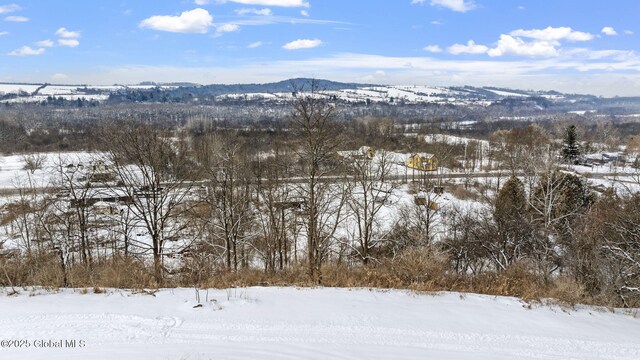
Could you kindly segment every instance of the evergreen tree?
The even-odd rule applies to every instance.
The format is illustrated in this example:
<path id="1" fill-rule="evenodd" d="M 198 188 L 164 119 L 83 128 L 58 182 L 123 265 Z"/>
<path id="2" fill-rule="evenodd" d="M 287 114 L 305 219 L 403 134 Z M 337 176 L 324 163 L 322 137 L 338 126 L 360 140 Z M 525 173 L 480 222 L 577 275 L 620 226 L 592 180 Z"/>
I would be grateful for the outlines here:
<path id="1" fill-rule="evenodd" d="M 513 175 L 504 185 L 497 195 L 495 206 L 494 219 L 499 223 L 506 223 L 514 220 L 519 221 L 524 215 L 526 208 L 526 197 L 523 182 Z"/>
<path id="2" fill-rule="evenodd" d="M 571 125 L 566 129 L 564 137 L 564 141 L 562 150 L 562 154 L 565 161 L 571 162 L 575 162 L 578 158 L 580 154 L 579 144 L 577 138 L 577 130 L 575 125 Z"/>
<path id="3" fill-rule="evenodd" d="M 575 218 L 578 214 L 583 212 L 590 205 L 593 200 L 586 184 L 580 177 L 570 174 L 564 174 L 559 177 L 561 185 L 558 197 L 558 205 L 555 210 L 555 216 L 566 220 Z"/>
<path id="4" fill-rule="evenodd" d="M 522 181 L 513 175 L 504 185 L 497 195 L 493 216 L 496 224 L 497 234 L 488 243 L 484 244 L 484 248 L 489 251 L 491 257 L 496 262 L 498 269 L 505 270 L 509 265 L 526 256 L 530 253 L 531 249 L 532 230 L 530 224 L 527 214 L 527 209 L 526 194 Z"/>

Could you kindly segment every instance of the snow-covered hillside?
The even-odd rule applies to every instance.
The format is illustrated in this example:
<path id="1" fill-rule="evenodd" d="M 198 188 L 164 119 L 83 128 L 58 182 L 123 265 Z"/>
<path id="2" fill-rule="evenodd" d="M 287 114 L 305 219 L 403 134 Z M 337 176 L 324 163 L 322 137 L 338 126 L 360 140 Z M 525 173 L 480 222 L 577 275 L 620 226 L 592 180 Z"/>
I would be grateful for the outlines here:
<path id="1" fill-rule="evenodd" d="M 584 359 L 640 359 L 640 317 L 594 308 L 567 309 L 556 306 L 530 306 L 515 298 L 453 293 L 419 294 L 403 291 L 388 291 L 353 289 L 242 288 L 242 289 L 200 291 L 200 307 L 194 289 L 161 290 L 153 295 L 114 290 L 99 294 L 83 294 L 79 291 L 67 290 L 57 293 L 22 290 L 18 296 L 0 295 L 0 340 L 23 340 L 32 345 L 28 348 L 7 347 L 6 341 L 0 351 L 0 358 L 7 359 L 338 359 Z M 33 345 L 51 344 L 46 340 L 59 341 L 76 340 L 76 348 L 37 348 Z"/>
<path id="2" fill-rule="evenodd" d="M 0 103 L 37 103 L 47 101 L 47 97 L 62 98 L 69 101 L 74 101 L 80 99 L 90 101 L 104 101 L 108 99 L 110 94 L 128 89 L 151 89 L 157 87 L 153 85 L 143 85 L 123 86 L 119 85 L 107 86 L 79 85 L 65 85 L 4 83 L 0 83 L 0 97 L 5 96 L 5 99 L 0 99 Z M 161 89 L 171 89 L 176 87 L 170 86 L 162 86 Z"/>
<path id="3" fill-rule="evenodd" d="M 564 100 L 564 95 L 549 95 L 542 92 L 487 88 L 463 87 L 442 87 L 415 85 L 400 86 L 390 85 L 380 85 L 376 86 L 364 85 L 355 87 L 351 84 L 344 84 L 344 88 L 340 88 L 338 82 L 330 90 L 322 91 L 324 95 L 333 99 L 338 99 L 352 103 L 370 102 L 374 103 L 405 104 L 427 103 L 438 104 L 469 105 L 486 106 L 506 98 L 523 98 L 531 96 L 545 97 L 554 101 Z M 49 96 L 71 100 L 81 99 L 103 101 L 108 99 L 110 94 L 117 93 L 127 90 L 144 90 L 153 89 L 172 90 L 178 87 L 170 85 L 132 85 L 128 86 L 116 85 L 111 86 L 91 85 L 68 85 L 0 83 L 0 103 L 45 102 Z M 233 86 L 217 95 L 219 99 L 226 100 L 280 101 L 292 99 L 292 91 L 275 90 L 260 92 L 251 91 L 237 92 L 232 91 Z M 264 89 L 269 89 L 269 84 L 265 84 Z M 196 88 L 187 88 L 187 92 Z"/>
<path id="4" fill-rule="evenodd" d="M 398 104 L 433 103 L 463 105 L 474 105 L 487 106 L 493 102 L 487 99 L 486 94 L 484 95 L 467 91 L 462 91 L 451 88 L 422 86 L 378 86 L 370 87 L 368 86 L 355 89 L 350 89 L 322 91 L 325 96 L 353 103 L 364 102 Z M 268 101 L 278 99 L 288 99 L 292 98 L 292 93 L 248 93 L 244 94 L 238 93 L 222 95 L 220 99 L 240 99 L 263 100 Z M 510 95 L 500 95 L 506 97 Z"/>

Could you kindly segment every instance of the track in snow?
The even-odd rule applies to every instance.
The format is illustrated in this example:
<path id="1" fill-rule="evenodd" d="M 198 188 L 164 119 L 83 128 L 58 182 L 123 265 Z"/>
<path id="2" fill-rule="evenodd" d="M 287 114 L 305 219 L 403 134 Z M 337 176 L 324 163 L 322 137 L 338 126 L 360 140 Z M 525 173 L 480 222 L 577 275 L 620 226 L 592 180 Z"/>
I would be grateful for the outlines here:
<path id="1" fill-rule="evenodd" d="M 151 296 L 111 290 L 106 294 L 85 295 L 67 290 L 60 293 L 31 296 L 27 293 L 14 297 L 0 296 L 0 339 L 79 339 L 87 341 L 85 348 L 47 349 L 0 349 L 0 359 L 294 359 L 618 359 L 640 359 L 640 319 L 593 308 L 566 310 L 559 307 L 541 307 L 529 309 L 519 299 L 450 293 L 431 295 L 397 291 L 379 291 L 339 289 L 248 288 L 235 290 L 210 290 L 209 299 L 216 299 L 196 309 L 194 289 L 163 290 Z"/>

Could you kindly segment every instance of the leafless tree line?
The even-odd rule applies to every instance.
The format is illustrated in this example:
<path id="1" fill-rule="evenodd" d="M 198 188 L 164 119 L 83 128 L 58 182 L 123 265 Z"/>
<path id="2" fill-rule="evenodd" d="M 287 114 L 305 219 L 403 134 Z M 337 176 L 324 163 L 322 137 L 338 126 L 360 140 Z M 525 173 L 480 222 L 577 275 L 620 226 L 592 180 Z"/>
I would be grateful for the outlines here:
<path id="1" fill-rule="evenodd" d="M 442 184 L 437 173 L 418 179 L 415 202 L 402 207 L 393 227 L 387 227 L 389 205 L 401 185 L 388 179 L 392 173 L 391 159 L 380 149 L 375 162 L 365 154 L 343 157 L 335 155 L 348 133 L 333 104 L 313 94 L 319 90 L 313 87 L 301 92 L 289 118 L 289 137 L 264 147 L 238 130 L 228 129 L 195 135 L 169 128 L 138 123 L 129 123 L 106 127 L 101 134 L 103 152 L 83 164 L 59 157 L 48 169 L 59 193 L 44 193 L 28 176 L 43 166 L 43 160 L 35 156 L 25 158 L 27 180 L 3 217 L 5 237 L 14 239 L 26 255 L 54 254 L 65 277 L 61 285 L 68 286 L 67 270 L 75 265 L 89 268 L 110 258 L 131 258 L 144 263 L 160 285 L 168 279 L 186 274 L 201 280 L 213 272 L 239 272 L 245 269 L 261 269 L 268 274 L 304 266 L 311 282 L 322 283 L 324 266 L 334 264 L 369 267 L 408 251 L 437 252 L 447 259 L 449 271 L 460 277 L 508 271 L 511 267 L 523 264 L 543 282 L 552 282 L 557 276 L 570 276 L 590 294 L 615 294 L 625 305 L 632 306 L 640 299 L 640 224 L 638 195 L 607 193 L 595 196 L 582 179 L 562 171 L 546 132 L 538 127 L 494 133 L 488 151 L 473 143 L 467 145 L 463 167 L 477 169 L 476 163 L 504 167 L 513 175 L 498 184 L 492 184 L 475 206 L 439 209 L 435 202 Z M 441 159 L 455 159 L 456 146 L 434 145 Z M 379 122 L 376 132 L 388 137 L 389 127 Z M 343 181 L 321 181 L 326 175 L 344 177 Z"/>

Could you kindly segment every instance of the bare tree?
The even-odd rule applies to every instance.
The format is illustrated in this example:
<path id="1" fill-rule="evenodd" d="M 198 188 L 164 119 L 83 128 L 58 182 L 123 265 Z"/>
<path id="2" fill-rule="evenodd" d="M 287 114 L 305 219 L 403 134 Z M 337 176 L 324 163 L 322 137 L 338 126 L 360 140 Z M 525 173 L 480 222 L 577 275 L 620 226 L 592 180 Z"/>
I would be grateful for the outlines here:
<path id="1" fill-rule="evenodd" d="M 492 261 L 485 245 L 487 241 L 493 239 L 496 232 L 492 217 L 487 211 L 465 208 L 456 207 L 449 210 L 449 216 L 446 218 L 448 230 L 447 234 L 439 246 L 447 255 L 450 261 L 450 265 L 456 273 L 463 275 L 471 274 L 476 275 L 481 273 Z"/>
<path id="2" fill-rule="evenodd" d="M 636 307 L 640 302 L 640 226 L 640 198 L 638 194 L 622 197 L 610 193 L 603 196 L 595 203 L 583 221 L 576 238 L 576 242 L 571 252 L 572 268 L 574 274 L 590 293 L 598 294 L 600 292 L 618 297 L 625 307 Z"/>
<path id="3" fill-rule="evenodd" d="M 341 219 L 341 213 L 344 202 L 344 193 L 341 188 L 341 184 L 329 184 L 322 178 L 333 173 L 337 167 L 336 152 L 339 143 L 340 125 L 336 120 L 336 109 L 334 105 L 328 102 L 315 81 L 311 81 L 308 89 L 300 89 L 296 93 L 296 98 L 291 119 L 291 127 L 299 138 L 299 142 L 294 145 L 294 151 L 299 169 L 299 173 L 303 180 L 298 189 L 299 195 L 304 199 L 306 215 L 307 257 L 309 275 L 313 281 L 321 282 L 321 267 L 323 260 L 328 254 L 331 240 Z"/>
<path id="4" fill-rule="evenodd" d="M 246 266 L 248 262 L 248 243 L 253 235 L 252 231 L 253 211 L 251 199 L 252 193 L 249 164 L 246 152 L 238 137 L 234 136 L 227 138 L 217 136 L 209 139 L 206 164 L 206 170 L 211 184 L 206 201 L 212 212 L 209 224 L 214 240 L 219 240 L 224 244 L 225 262 L 227 269 L 237 270 L 240 265 Z"/>
<path id="5" fill-rule="evenodd" d="M 59 155 L 54 164 L 53 185 L 60 189 L 62 197 L 59 201 L 54 201 L 55 214 L 61 221 L 60 217 L 67 218 L 62 223 L 66 223 L 69 237 L 68 241 L 72 243 L 71 247 L 79 250 L 82 263 L 90 266 L 93 260 L 89 235 L 89 212 L 92 204 L 90 200 L 95 191 L 94 189 L 90 188 L 85 167 L 79 158 L 70 158 Z"/>
<path id="6" fill-rule="evenodd" d="M 17 192 L 17 196 L 5 206 L 9 213 L 7 219 L 10 225 L 10 232 L 11 236 L 19 240 L 18 245 L 30 255 L 32 252 L 32 245 L 35 243 L 40 244 L 40 238 L 37 225 L 39 217 L 41 217 L 44 209 L 42 196 L 32 182 L 23 182 L 21 178 L 14 179 L 14 186 Z"/>
<path id="7" fill-rule="evenodd" d="M 24 164 L 24 169 L 29 171 L 32 174 L 34 174 L 36 170 L 41 170 L 46 162 L 46 155 L 41 153 L 34 153 L 32 154 L 27 154 L 22 157 Z"/>
<path id="8" fill-rule="evenodd" d="M 355 246 L 351 246 L 365 266 L 375 257 L 374 250 L 386 241 L 386 236 L 389 229 L 384 229 L 383 221 L 381 212 L 385 206 L 389 205 L 393 190 L 397 188 L 389 179 L 393 165 L 385 151 L 381 150 L 371 159 L 366 156 L 359 155 L 351 159 L 350 172 L 352 180 L 348 189 L 347 205 L 349 209 L 349 214 L 355 226 L 355 234 L 353 235 Z"/>
<path id="9" fill-rule="evenodd" d="M 559 171 L 555 168 L 551 167 L 544 172 L 540 174 L 540 178 L 528 201 L 528 205 L 532 215 L 532 223 L 538 230 L 532 253 L 542 275 L 547 279 L 550 274 L 561 266 L 560 259 L 560 249 L 572 240 L 575 221 L 589 206 L 590 197 L 583 181 L 574 175 Z"/>
<path id="10" fill-rule="evenodd" d="M 407 225 L 412 231 L 415 237 L 414 244 L 420 246 L 430 246 L 437 235 L 442 218 L 440 217 L 441 208 L 438 202 L 440 195 L 439 187 L 432 183 L 425 182 L 425 185 L 418 190 L 414 197 L 414 203 L 406 205 L 400 209 L 400 216 L 406 221 Z"/>
<path id="11" fill-rule="evenodd" d="M 259 153 L 257 163 L 254 168 L 255 176 L 257 181 L 258 203 L 259 210 L 256 214 L 256 221 L 260 230 L 260 239 L 255 245 L 264 261 L 265 271 L 282 270 L 289 264 L 292 244 L 290 237 L 290 224 L 295 224 L 296 212 L 302 208 L 302 202 L 295 198 L 292 193 L 292 187 L 284 178 L 288 164 L 287 154 L 275 143 L 273 156 L 262 159 Z"/>
<path id="12" fill-rule="evenodd" d="M 492 147 L 497 153 L 497 158 L 503 165 L 508 167 L 512 176 L 524 176 L 527 188 L 530 192 L 538 178 L 538 174 L 545 171 L 546 168 L 554 165 L 553 155 L 551 154 L 549 140 L 544 130 L 540 126 L 532 125 L 523 129 L 499 130 L 491 135 Z"/>
<path id="13" fill-rule="evenodd" d="M 193 239 L 193 234 L 189 233 L 189 223 L 186 215 L 188 208 L 188 196 L 193 185 L 193 181 L 197 176 L 197 168 L 191 160 L 187 142 L 155 127 L 129 124 L 111 128 L 109 133 L 104 135 L 109 137 L 107 162 L 113 167 L 118 184 L 112 188 L 113 195 L 126 198 L 127 205 L 148 234 L 151 243 L 148 249 L 153 253 L 153 265 L 156 281 L 162 283 L 165 271 L 163 263 L 169 241 L 173 247 L 169 254 L 177 253 L 188 246 Z M 137 242 L 138 247 L 144 247 L 143 242 Z"/>

